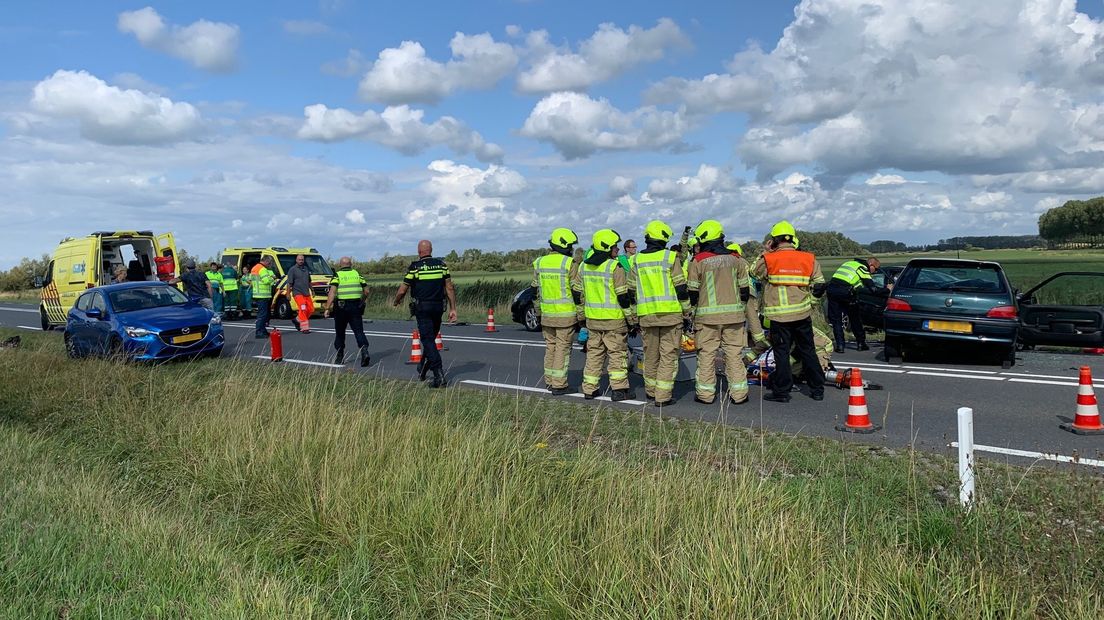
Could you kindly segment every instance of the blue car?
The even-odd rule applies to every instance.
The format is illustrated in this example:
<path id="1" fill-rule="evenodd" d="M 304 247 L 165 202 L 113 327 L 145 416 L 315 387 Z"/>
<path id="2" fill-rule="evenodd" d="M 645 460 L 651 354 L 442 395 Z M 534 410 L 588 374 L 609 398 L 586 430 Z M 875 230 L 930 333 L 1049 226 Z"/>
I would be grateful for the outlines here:
<path id="1" fill-rule="evenodd" d="M 220 316 L 190 300 L 175 287 L 161 282 L 130 282 L 93 288 L 82 293 L 68 314 L 64 337 L 67 354 L 72 358 L 88 356 L 115 356 L 136 361 L 159 361 L 180 357 L 219 356 L 225 342 Z"/>

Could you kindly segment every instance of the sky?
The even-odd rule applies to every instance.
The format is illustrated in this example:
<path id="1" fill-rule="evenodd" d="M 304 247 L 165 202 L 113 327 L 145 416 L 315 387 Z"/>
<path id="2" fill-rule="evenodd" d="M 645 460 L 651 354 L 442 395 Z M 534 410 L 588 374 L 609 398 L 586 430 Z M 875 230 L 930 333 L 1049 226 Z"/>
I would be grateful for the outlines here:
<path id="1" fill-rule="evenodd" d="M 241 245 L 312 246 L 329 255 L 412 254 L 419 238 L 434 240 L 438 255 L 475 246 L 489 251 L 543 246 L 551 229 L 566 225 L 585 240 L 600 227 L 638 238 L 649 219 L 662 219 L 677 229 L 714 217 L 737 240 L 758 238 L 783 217 L 806 230 L 837 230 L 863 242 L 886 239 L 917 243 L 960 235 L 1035 234 L 1039 214 L 1065 201 L 1104 194 L 1104 4 L 1099 0 L 830 0 L 713 2 L 497 0 L 445 3 L 339 0 L 138 3 L 72 0 L 7 7 L 0 28 L 0 269 L 53 250 L 60 238 L 104 230 L 145 229 L 174 232 L 181 247 L 202 258 Z"/>

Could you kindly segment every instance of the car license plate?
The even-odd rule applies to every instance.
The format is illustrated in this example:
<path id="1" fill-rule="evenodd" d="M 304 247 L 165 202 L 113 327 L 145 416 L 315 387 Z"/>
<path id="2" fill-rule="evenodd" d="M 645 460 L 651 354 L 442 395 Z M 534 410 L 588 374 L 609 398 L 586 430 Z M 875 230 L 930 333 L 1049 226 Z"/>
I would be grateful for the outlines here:
<path id="1" fill-rule="evenodd" d="M 967 334 L 972 333 L 972 324 L 968 322 L 946 321 L 939 321 L 934 320 L 925 322 L 925 328 L 930 331 L 934 331 L 956 333 L 962 333 Z"/>
<path id="2" fill-rule="evenodd" d="M 172 344 L 181 344 L 195 341 L 200 339 L 204 336 L 199 333 L 190 334 L 178 336 L 172 338 Z"/>

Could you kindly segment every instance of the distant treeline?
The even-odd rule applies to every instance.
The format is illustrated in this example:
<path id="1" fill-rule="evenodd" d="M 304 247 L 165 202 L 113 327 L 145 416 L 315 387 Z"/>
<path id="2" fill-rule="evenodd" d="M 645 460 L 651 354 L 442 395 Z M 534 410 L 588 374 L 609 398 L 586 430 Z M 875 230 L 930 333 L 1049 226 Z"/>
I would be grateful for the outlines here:
<path id="1" fill-rule="evenodd" d="M 1104 235 L 1104 197 L 1098 197 L 1087 200 L 1071 200 L 1042 214 L 1038 221 L 1040 235 L 1054 246 L 1099 247 L 1100 240 Z"/>

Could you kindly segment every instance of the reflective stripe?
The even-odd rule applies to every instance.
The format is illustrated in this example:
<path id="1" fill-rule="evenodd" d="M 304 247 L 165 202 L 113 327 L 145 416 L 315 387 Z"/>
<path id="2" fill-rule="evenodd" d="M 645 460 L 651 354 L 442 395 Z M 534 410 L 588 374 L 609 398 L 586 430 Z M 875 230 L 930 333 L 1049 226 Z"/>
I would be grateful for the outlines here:
<path id="1" fill-rule="evenodd" d="M 253 285 L 253 297 L 257 299 L 270 299 L 272 296 L 272 291 L 275 280 L 275 274 L 265 266 L 260 271 L 255 274 L 252 279 Z"/>
<path id="2" fill-rule="evenodd" d="M 546 376 L 557 378 L 562 378 L 567 376 L 567 371 L 562 369 L 545 368 L 544 371 Z"/>
<path id="3" fill-rule="evenodd" d="M 645 376 L 644 379 L 645 386 L 653 386 L 657 383 L 655 379 Z"/>
<path id="4" fill-rule="evenodd" d="M 593 376 L 583 374 L 583 383 L 591 385 L 595 385 L 600 381 L 600 376 Z"/>
<path id="5" fill-rule="evenodd" d="M 696 388 L 703 391 L 708 392 L 715 392 L 716 388 L 716 383 L 710 384 L 700 383 L 696 383 Z"/>
<path id="6" fill-rule="evenodd" d="M 582 269 L 585 303 L 585 316 L 590 319 L 601 320 L 614 320 L 624 318 L 623 309 L 616 302 L 616 292 L 614 287 L 613 272 L 618 265 L 617 261 L 611 259 L 596 267 L 584 263 Z"/>
<path id="7" fill-rule="evenodd" d="M 611 381 L 614 381 L 627 378 L 628 374 L 627 370 L 609 370 L 609 376 Z"/>
<path id="8" fill-rule="evenodd" d="M 744 312 L 745 306 L 743 303 L 738 301 L 733 304 L 726 304 L 722 305 L 718 304 L 715 277 L 716 271 L 707 271 L 705 274 L 705 304 L 700 304 L 696 311 L 696 315 L 701 316 L 729 313 Z M 732 270 L 733 288 L 738 297 L 741 286 L 738 279 L 736 270 Z"/>
<path id="9" fill-rule="evenodd" d="M 676 257 L 670 250 L 663 250 L 662 254 L 655 252 L 639 254 L 633 257 L 633 266 L 637 275 L 637 316 L 644 316 L 662 313 L 673 314 L 682 313 L 682 306 L 674 292 L 673 269 Z M 659 258 L 649 258 L 658 254 Z"/>
<path id="10" fill-rule="evenodd" d="M 655 380 L 654 383 L 655 386 L 661 389 L 668 390 L 673 390 L 675 384 L 673 381 L 669 381 Z"/>
<path id="11" fill-rule="evenodd" d="M 867 267 L 860 262 L 852 260 L 842 264 L 833 275 L 833 279 L 839 280 L 854 287 L 858 287 L 863 279 L 871 279 Z"/>

